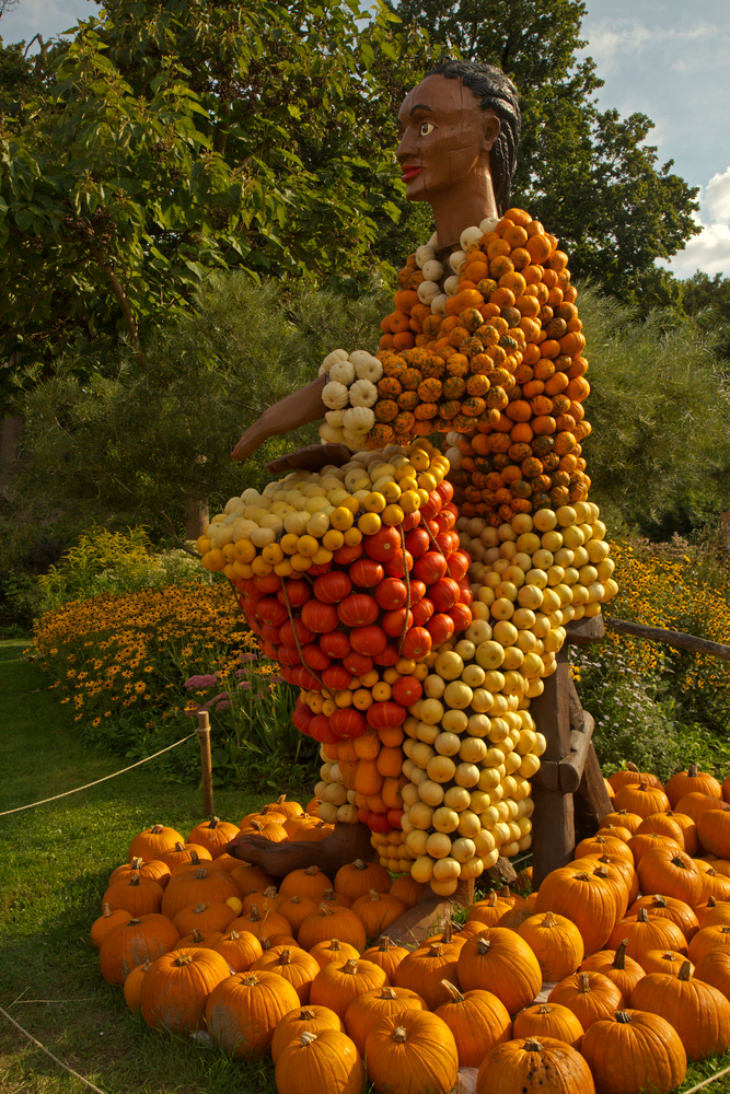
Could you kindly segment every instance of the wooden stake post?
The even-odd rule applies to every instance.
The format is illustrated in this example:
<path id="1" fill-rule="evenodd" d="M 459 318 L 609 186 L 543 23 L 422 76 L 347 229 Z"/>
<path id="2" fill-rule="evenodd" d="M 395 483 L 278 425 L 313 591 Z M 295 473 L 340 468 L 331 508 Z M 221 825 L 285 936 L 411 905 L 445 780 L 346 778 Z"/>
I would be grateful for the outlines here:
<path id="1" fill-rule="evenodd" d="M 201 764 L 201 771 L 203 798 L 203 813 L 211 819 L 215 816 L 213 795 L 212 776 L 212 766 L 210 740 L 210 727 L 208 711 L 198 711 L 197 718 L 198 724 L 197 731 L 199 739 Z"/>
<path id="2" fill-rule="evenodd" d="M 557 657 L 557 670 L 545 680 L 544 692 L 532 701 L 530 708 L 538 729 L 546 738 L 547 746 L 540 770 L 532 781 L 535 806 L 533 817 L 533 885 L 537 886 L 548 872 L 571 861 L 576 843 L 576 817 L 579 829 L 584 824 L 587 833 L 596 829 L 600 817 L 611 811 L 611 806 L 592 739 L 594 724 L 592 716 L 583 710 L 570 674 L 568 647 L 572 644 L 586 645 L 604 635 L 603 617 L 596 616 L 567 624 L 566 642 Z"/>

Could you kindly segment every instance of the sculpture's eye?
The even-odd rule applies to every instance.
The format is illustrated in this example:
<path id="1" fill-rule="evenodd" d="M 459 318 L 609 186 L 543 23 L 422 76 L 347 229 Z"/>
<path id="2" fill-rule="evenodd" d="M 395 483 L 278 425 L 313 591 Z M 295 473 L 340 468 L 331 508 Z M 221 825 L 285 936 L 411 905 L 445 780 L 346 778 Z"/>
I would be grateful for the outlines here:
<path id="1" fill-rule="evenodd" d="M 432 122 L 428 121 L 424 121 L 420 123 L 419 130 L 419 136 L 427 136 L 434 130 L 435 126 Z"/>

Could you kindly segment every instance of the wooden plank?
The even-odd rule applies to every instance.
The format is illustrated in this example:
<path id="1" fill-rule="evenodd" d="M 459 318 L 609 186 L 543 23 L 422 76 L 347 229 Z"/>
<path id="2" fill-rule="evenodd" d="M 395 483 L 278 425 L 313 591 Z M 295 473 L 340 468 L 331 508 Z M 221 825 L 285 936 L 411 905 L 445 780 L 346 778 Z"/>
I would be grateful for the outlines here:
<path id="1" fill-rule="evenodd" d="M 651 627 L 614 617 L 607 617 L 606 624 L 609 629 L 636 637 L 661 643 L 680 649 L 684 649 L 705 654 L 726 661 L 730 661 L 730 646 L 723 644 L 709 641 L 684 632 L 680 632 Z"/>

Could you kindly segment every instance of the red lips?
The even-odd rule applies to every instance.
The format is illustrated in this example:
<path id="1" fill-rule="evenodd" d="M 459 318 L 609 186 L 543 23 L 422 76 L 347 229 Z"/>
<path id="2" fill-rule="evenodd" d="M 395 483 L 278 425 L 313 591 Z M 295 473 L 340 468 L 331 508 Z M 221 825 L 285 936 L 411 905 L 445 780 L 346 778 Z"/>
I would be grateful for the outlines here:
<path id="1" fill-rule="evenodd" d="M 402 181 L 407 182 L 416 177 L 416 175 L 420 173 L 421 167 L 417 165 L 403 167 L 401 177 Z"/>

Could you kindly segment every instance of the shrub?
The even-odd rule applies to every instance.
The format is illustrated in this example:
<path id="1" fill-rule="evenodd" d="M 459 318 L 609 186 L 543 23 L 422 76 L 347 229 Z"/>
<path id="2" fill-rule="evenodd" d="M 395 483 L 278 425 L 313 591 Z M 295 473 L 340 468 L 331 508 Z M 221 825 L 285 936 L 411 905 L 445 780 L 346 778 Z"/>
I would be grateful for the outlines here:
<path id="1" fill-rule="evenodd" d="M 188 552 L 178 549 L 156 553 L 146 530 L 140 526 L 117 532 L 99 528 L 82 534 L 74 546 L 65 551 L 60 560 L 38 578 L 41 610 L 46 611 L 59 607 L 71 600 L 107 593 L 111 594 L 137 591 L 146 588 L 158 588 L 186 580 L 204 579 L 198 559 Z"/>

